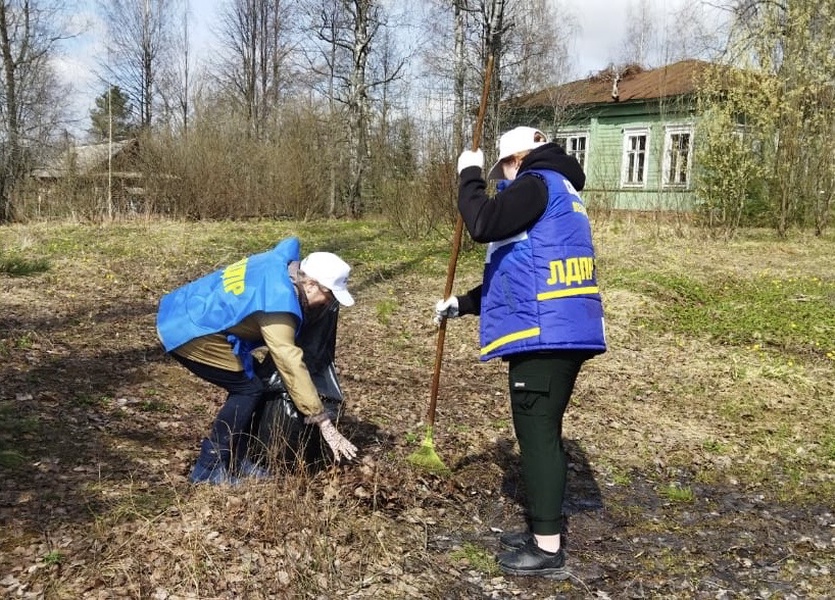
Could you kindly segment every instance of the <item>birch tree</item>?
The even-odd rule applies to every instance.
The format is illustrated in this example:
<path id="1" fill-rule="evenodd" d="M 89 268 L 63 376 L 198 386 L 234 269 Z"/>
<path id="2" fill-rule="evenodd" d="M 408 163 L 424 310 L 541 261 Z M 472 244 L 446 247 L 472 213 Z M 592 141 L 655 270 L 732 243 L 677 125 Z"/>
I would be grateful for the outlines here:
<path id="1" fill-rule="evenodd" d="M 453 115 L 452 147 L 456 149 L 464 149 L 464 144 L 465 99 L 467 64 L 466 46 L 467 16 L 468 5 L 467 0 L 453 0 L 453 15 L 454 43 L 453 100 L 454 104 Z"/>
<path id="2" fill-rule="evenodd" d="M 307 84 L 325 99 L 327 110 L 327 125 L 321 157 L 325 163 L 328 176 L 328 197 L 326 201 L 326 210 L 329 217 L 336 217 L 339 191 L 339 177 L 342 145 L 347 136 L 343 134 L 341 112 L 342 108 L 337 97 L 337 74 L 348 70 L 349 55 L 346 49 L 336 41 L 342 38 L 341 33 L 347 27 L 346 16 L 341 7 L 339 0 L 320 0 L 307 6 L 306 19 L 307 25 L 312 34 L 312 43 L 303 46 L 308 75 Z"/>
<path id="3" fill-rule="evenodd" d="M 256 139 L 266 139 L 270 134 L 276 111 L 283 93 L 293 80 L 290 57 L 293 45 L 293 34 L 290 25 L 295 19 L 293 3 L 289 0 L 228 0 L 223 10 L 219 35 L 220 45 L 223 49 L 219 69 L 219 77 L 224 89 L 229 92 L 248 125 L 250 135 Z"/>
<path id="4" fill-rule="evenodd" d="M 652 50 L 656 43 L 657 32 L 654 23 L 651 0 L 636 0 L 636 2 L 630 1 L 627 7 L 626 29 L 624 34 L 622 56 L 624 64 L 634 64 L 648 68 L 651 64 L 650 58 Z"/>
<path id="5" fill-rule="evenodd" d="M 102 65 L 107 80 L 110 85 L 117 85 L 130 97 L 132 102 L 138 109 L 141 129 L 148 130 L 153 124 L 155 103 L 158 98 L 158 79 L 167 66 L 163 62 L 172 55 L 169 51 L 172 41 L 171 30 L 172 24 L 178 22 L 173 16 L 174 0 L 100 0 L 99 6 L 107 27 L 107 54 Z"/>
<path id="6" fill-rule="evenodd" d="M 488 106 L 485 121 L 483 147 L 492 149 L 501 131 L 518 123 L 506 124 L 501 109 L 503 101 L 518 95 L 535 91 L 564 80 L 570 71 L 567 43 L 575 33 L 575 24 L 571 12 L 548 0 L 469 0 L 468 9 L 474 17 L 470 29 L 469 50 L 470 95 L 474 100 L 479 97 L 488 56 L 492 55 L 494 62 Z"/>
<path id="7" fill-rule="evenodd" d="M 385 35 L 388 27 L 385 13 L 379 0 L 320 0 L 311 4 L 308 10 L 315 23 L 316 43 L 308 45 L 307 54 L 313 72 L 320 76 L 312 84 L 325 91 L 332 115 L 344 115 L 345 128 L 346 178 L 343 195 L 345 213 L 353 217 L 362 216 L 367 208 L 364 194 L 367 184 L 366 178 L 369 165 L 369 132 L 372 126 L 372 90 L 384 89 L 388 84 L 402 76 L 404 61 L 395 55 L 377 60 L 375 56 L 385 57 L 387 47 Z M 375 59 L 379 68 L 374 69 Z"/>
<path id="8" fill-rule="evenodd" d="M 61 90 L 50 62 L 51 58 L 57 55 L 57 45 L 63 38 L 60 4 L 35 0 L 1 0 L 0 5 L 0 52 L 3 69 L 0 81 L 0 223 L 14 219 L 14 189 L 26 172 L 32 160 L 43 149 L 59 122 L 59 98 L 66 96 L 66 90 Z"/>
<path id="9" fill-rule="evenodd" d="M 346 43 L 350 45 L 351 69 L 348 75 L 346 103 L 349 128 L 349 178 L 346 203 L 349 215 L 356 217 L 361 216 L 364 211 L 362 192 L 363 179 L 368 163 L 368 121 L 370 113 L 367 72 L 371 43 L 381 24 L 380 17 L 380 6 L 373 0 L 350 0 L 344 3 L 350 19 L 351 27 Z"/>

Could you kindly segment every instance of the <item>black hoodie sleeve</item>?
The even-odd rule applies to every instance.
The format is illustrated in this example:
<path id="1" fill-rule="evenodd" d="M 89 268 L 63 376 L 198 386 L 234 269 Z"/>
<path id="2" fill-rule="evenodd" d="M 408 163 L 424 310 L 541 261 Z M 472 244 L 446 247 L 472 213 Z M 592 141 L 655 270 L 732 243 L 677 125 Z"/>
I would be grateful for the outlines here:
<path id="1" fill-rule="evenodd" d="M 457 296 L 459 307 L 459 315 L 480 315 L 481 309 L 482 285 L 480 285 L 470 290 L 464 295 Z"/>
<path id="2" fill-rule="evenodd" d="M 486 184 L 478 167 L 470 167 L 463 170 L 460 176 L 458 207 L 468 231 L 473 240 L 480 243 L 503 240 L 528 229 L 544 212 L 547 204 L 548 194 L 546 186 L 540 178 L 532 175 L 524 175 L 515 180 L 504 190 L 491 199 L 486 195 Z"/>

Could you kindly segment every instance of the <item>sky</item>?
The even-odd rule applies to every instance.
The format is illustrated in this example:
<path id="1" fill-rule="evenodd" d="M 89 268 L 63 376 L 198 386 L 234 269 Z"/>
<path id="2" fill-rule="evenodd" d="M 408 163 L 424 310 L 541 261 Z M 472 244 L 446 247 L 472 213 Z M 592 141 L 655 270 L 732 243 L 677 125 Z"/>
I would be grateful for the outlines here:
<path id="1" fill-rule="evenodd" d="M 579 27 L 576 37 L 570 48 L 574 74 L 580 78 L 603 69 L 618 58 L 624 38 L 624 30 L 630 5 L 635 10 L 641 0 L 556 0 L 572 13 Z M 101 79 L 99 63 L 104 55 L 104 38 L 103 29 L 96 16 L 96 0 L 76 0 L 73 13 L 73 24 L 82 33 L 67 44 L 67 52 L 58 62 L 58 69 L 63 80 L 74 88 L 69 110 L 77 120 L 73 130 L 85 131 L 89 124 L 89 113 L 95 98 L 106 90 L 108 85 Z M 193 56 L 205 56 L 210 52 L 213 38 L 212 24 L 217 22 L 220 7 L 227 0 L 190 0 L 192 17 L 190 33 L 195 47 Z M 695 0 L 647 0 L 650 4 L 654 25 L 659 32 L 669 31 L 670 15 L 681 6 Z M 387 0 L 394 3 L 403 0 Z"/>
<path id="2" fill-rule="evenodd" d="M 630 11 L 634 14 L 638 12 L 639 0 L 562 0 L 577 17 L 580 30 L 573 47 L 572 55 L 575 62 L 575 71 L 579 78 L 606 68 L 610 63 L 616 63 L 621 59 Z M 699 13 L 704 21 L 703 25 L 714 33 L 718 33 L 718 26 L 714 25 L 723 21 L 726 15 L 718 6 L 722 0 L 647 0 L 651 21 L 657 37 L 656 45 L 649 57 L 650 65 L 657 66 L 663 65 L 662 55 L 664 46 L 680 47 L 683 42 L 676 38 L 676 28 L 682 24 L 677 22 L 677 13 L 687 6 L 695 13 Z M 688 26 L 697 26 L 693 20 Z"/>
<path id="3" fill-rule="evenodd" d="M 575 64 L 575 71 L 581 77 L 589 73 L 601 70 L 614 61 L 624 36 L 623 28 L 627 18 L 628 0 L 582 0 L 570 6 L 570 10 L 577 16 L 580 29 L 572 49 L 571 56 Z M 658 2 L 655 4 L 669 4 L 666 2 Z"/>
<path id="4" fill-rule="evenodd" d="M 95 99 L 108 89 L 100 64 L 106 60 L 105 30 L 96 12 L 97 0 L 76 0 L 71 7 L 70 30 L 79 33 L 65 43 L 63 53 L 56 61 L 56 69 L 62 81 L 71 87 L 70 102 L 67 108 L 73 122 L 69 128 L 78 135 L 89 126 L 89 112 L 93 108 Z M 223 0 L 189 0 L 191 13 L 190 32 L 194 46 L 193 55 L 200 56 L 209 51 L 213 39 L 212 24 L 217 21 L 217 13 Z"/>

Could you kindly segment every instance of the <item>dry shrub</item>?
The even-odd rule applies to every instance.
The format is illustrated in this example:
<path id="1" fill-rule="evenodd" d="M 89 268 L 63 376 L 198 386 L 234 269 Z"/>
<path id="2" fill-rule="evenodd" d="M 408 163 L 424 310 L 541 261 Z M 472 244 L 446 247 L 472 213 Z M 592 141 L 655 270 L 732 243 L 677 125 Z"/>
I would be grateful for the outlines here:
<path id="1" fill-rule="evenodd" d="M 116 180 L 110 183 L 104 173 L 90 178 L 71 176 L 49 183 L 41 183 L 33 179 L 22 182 L 15 191 L 14 220 L 20 222 L 54 219 L 97 222 L 133 217 L 146 212 L 145 197 L 140 188 L 133 186 L 129 182 Z"/>
<path id="2" fill-rule="evenodd" d="M 381 210 L 391 223 L 411 239 L 419 238 L 425 235 L 434 228 L 439 218 L 428 202 L 429 196 L 421 182 L 398 180 L 392 180 L 384 183 L 382 190 Z"/>
<path id="3" fill-rule="evenodd" d="M 412 180 L 393 179 L 385 182 L 381 210 L 383 215 L 396 227 L 410 238 L 419 238 L 440 226 L 451 226 L 457 216 L 457 183 L 453 165 L 447 161 L 429 164 L 417 178 Z"/>
<path id="4" fill-rule="evenodd" d="M 157 136 L 146 147 L 144 157 L 148 179 L 148 196 L 154 199 L 153 211 L 165 214 L 200 219 L 280 217 L 305 218 L 326 213 L 329 194 L 329 179 L 326 175 L 334 159 L 326 143 L 326 125 L 313 111 L 289 108 L 282 116 L 280 125 L 269 140 L 256 140 L 246 134 L 246 126 L 228 115 L 223 119 L 209 117 L 196 121 L 187 137 Z M 335 174 L 341 174 L 337 164 Z"/>
<path id="5" fill-rule="evenodd" d="M 341 165 L 338 148 L 331 141 L 332 133 L 326 119 L 313 110 L 294 109 L 290 107 L 283 116 L 281 133 L 271 145 L 267 161 L 271 175 L 265 193 L 272 201 L 271 210 L 274 215 L 288 215 L 297 218 L 307 218 L 329 214 L 332 210 L 330 199 L 335 200 L 345 172 Z"/>

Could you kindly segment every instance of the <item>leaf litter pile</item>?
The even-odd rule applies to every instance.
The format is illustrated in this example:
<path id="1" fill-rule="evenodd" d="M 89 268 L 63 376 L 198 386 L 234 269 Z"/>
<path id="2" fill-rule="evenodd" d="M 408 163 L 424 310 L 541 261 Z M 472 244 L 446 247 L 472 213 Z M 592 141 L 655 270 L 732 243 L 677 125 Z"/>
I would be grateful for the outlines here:
<path id="1" fill-rule="evenodd" d="M 701 235 L 667 234 L 634 223 L 625 228 L 599 223 L 596 232 L 610 351 L 585 365 L 566 418 L 565 437 L 571 460 L 566 506 L 570 579 L 564 582 L 501 576 L 494 561 L 499 532 L 524 526 L 524 493 L 508 405 L 504 364 L 477 361 L 477 320 L 468 317 L 449 322 L 434 436 L 437 454 L 452 471 L 448 478 L 421 471 L 406 460 L 423 438 L 436 339 L 430 312 L 445 279 L 446 242 L 440 238 L 414 244 L 377 224 L 199 224 L 145 223 L 107 226 L 35 225 L 0 229 L 0 250 L 36 258 L 49 268 L 0 277 L 0 597 L 29 598 L 829 598 L 835 588 L 835 427 L 832 420 L 834 350 L 811 343 L 775 344 L 770 336 L 736 340 L 673 324 L 670 311 L 699 305 L 698 294 L 669 279 L 685 272 L 696 289 L 756 277 L 814 276 L 821 293 L 791 296 L 796 304 L 823 302 L 831 317 L 812 325 L 824 338 L 832 331 L 835 303 L 832 240 L 773 241 L 768 234 L 735 242 L 706 241 Z M 185 479 L 224 394 L 193 377 L 159 350 L 153 326 L 160 295 L 201 274 L 265 248 L 291 232 L 301 236 L 304 250 L 333 249 L 353 264 L 352 285 L 357 304 L 340 315 L 337 364 L 348 407 L 340 427 L 362 450 L 355 463 L 316 470 L 282 469 L 273 480 L 232 488 L 192 487 Z M 479 282 L 480 248 L 463 253 L 455 288 L 459 294 Z M 708 311 L 705 332 L 722 319 Z"/>

